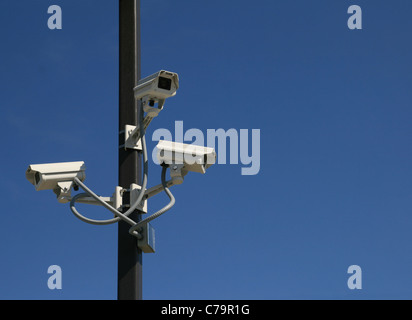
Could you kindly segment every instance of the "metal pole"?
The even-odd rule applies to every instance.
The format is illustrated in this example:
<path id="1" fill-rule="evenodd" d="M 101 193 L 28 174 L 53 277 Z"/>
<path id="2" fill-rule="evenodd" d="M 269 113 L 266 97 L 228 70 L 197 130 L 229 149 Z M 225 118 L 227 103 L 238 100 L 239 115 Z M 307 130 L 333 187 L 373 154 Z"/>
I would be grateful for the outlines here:
<path id="1" fill-rule="evenodd" d="M 138 150 L 129 149 L 125 150 L 124 147 L 120 147 L 124 142 L 124 130 L 126 124 L 133 125 L 137 125 L 139 113 L 140 104 L 135 101 L 133 89 L 140 78 L 140 0 L 119 0 L 119 172 L 119 186 L 129 189 L 131 183 L 136 183 L 141 185 L 142 173 L 141 165 L 142 163 L 141 154 Z M 137 246 L 137 238 L 129 234 L 130 225 L 125 222 L 121 221 L 118 224 L 118 292 L 117 296 L 118 300 L 138 300 L 142 299 L 142 253 Z M 141 218 L 141 214 L 137 211 L 129 216 L 134 220 L 138 222 Z"/>

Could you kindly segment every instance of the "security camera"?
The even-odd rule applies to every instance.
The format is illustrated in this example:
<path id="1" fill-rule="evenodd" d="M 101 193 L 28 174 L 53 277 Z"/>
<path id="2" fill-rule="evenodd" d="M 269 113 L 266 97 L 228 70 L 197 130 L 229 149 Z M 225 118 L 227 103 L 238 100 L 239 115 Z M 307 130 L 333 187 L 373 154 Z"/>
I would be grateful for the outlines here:
<path id="1" fill-rule="evenodd" d="M 157 158 L 160 164 L 170 166 L 172 179 L 175 177 L 180 179 L 180 181 L 175 181 L 175 185 L 183 182 L 183 176 L 187 174 L 188 171 L 197 172 L 204 174 L 208 168 L 216 162 L 216 153 L 214 149 L 207 147 L 168 141 L 160 140 L 156 147 L 157 149 Z"/>
<path id="2" fill-rule="evenodd" d="M 26 177 L 35 187 L 36 191 L 52 189 L 56 193 L 59 202 L 64 203 L 69 202 L 72 187 L 74 187 L 74 178 L 77 178 L 83 182 L 85 178 L 85 164 L 81 161 L 77 162 L 66 162 L 58 163 L 38 164 L 30 165 L 26 171 Z"/>
<path id="3" fill-rule="evenodd" d="M 171 72 L 162 70 L 140 80 L 134 90 L 135 97 L 137 100 L 142 99 L 143 107 L 144 111 L 148 113 L 150 116 L 155 117 L 162 108 L 166 99 L 175 95 L 177 90 L 179 87 L 179 79 L 178 74 Z M 156 102 L 158 104 L 157 109 L 155 106 Z"/>
<path id="4" fill-rule="evenodd" d="M 135 98 L 140 99 L 146 96 L 148 96 L 159 100 L 168 98 L 175 95 L 177 90 L 179 86 L 179 79 L 177 74 L 172 72 L 162 70 L 138 81 L 138 85 L 134 88 Z"/>

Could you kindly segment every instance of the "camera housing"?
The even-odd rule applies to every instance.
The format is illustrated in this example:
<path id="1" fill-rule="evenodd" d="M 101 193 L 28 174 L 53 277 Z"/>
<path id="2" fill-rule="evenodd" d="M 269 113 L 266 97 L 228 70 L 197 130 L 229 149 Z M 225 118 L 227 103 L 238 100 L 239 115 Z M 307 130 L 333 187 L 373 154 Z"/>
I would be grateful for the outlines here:
<path id="1" fill-rule="evenodd" d="M 169 71 L 162 70 L 138 81 L 138 85 L 134 88 L 135 98 L 140 99 L 146 96 L 148 96 L 156 100 L 165 100 L 165 99 L 175 95 L 177 90 L 179 87 L 179 79 L 177 74 Z"/>
<path id="2" fill-rule="evenodd" d="M 160 140 L 156 147 L 158 149 L 157 154 L 157 158 L 160 164 L 172 165 L 171 166 L 173 170 L 173 165 L 183 165 L 182 169 L 186 171 L 198 172 L 204 174 L 208 168 L 216 162 L 216 153 L 214 148 L 205 147 L 191 144 L 187 144 L 162 140 Z"/>
<path id="3" fill-rule="evenodd" d="M 139 100 L 140 98 L 142 101 L 142 105 L 145 112 L 147 112 L 148 116 L 153 118 L 157 116 L 160 110 L 162 110 L 164 104 L 166 99 L 175 95 L 177 90 L 179 87 L 179 79 L 178 74 L 168 71 L 162 70 L 138 81 L 137 85 L 134 89 L 135 99 Z M 156 103 L 158 106 L 154 107 Z"/>
<path id="4" fill-rule="evenodd" d="M 30 165 L 26 171 L 26 179 L 35 186 L 36 191 L 45 190 L 53 190 L 57 195 L 59 202 L 64 203 L 68 202 L 69 200 L 75 177 L 82 181 L 84 181 L 86 177 L 85 172 L 86 167 L 83 161 L 79 161 L 75 162 L 64 162 L 58 163 L 38 164 Z"/>

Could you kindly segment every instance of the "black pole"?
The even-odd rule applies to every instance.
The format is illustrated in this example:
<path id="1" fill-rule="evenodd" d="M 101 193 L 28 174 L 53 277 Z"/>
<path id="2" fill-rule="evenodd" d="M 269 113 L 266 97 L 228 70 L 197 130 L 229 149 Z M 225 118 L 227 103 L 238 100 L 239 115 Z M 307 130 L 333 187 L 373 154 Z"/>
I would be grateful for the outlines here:
<path id="1" fill-rule="evenodd" d="M 133 89 L 140 78 L 140 0 L 119 0 L 119 172 L 119 186 L 129 189 L 131 183 L 141 184 L 142 171 L 141 168 L 141 154 L 138 150 L 129 149 L 125 150 L 121 145 L 124 144 L 124 132 L 126 124 L 133 125 L 137 125 L 139 113 L 140 104 L 135 101 Z M 125 222 L 119 221 L 118 227 L 118 300 L 138 300 L 142 299 L 142 252 L 137 247 L 137 238 L 129 234 L 130 225 Z M 128 216 L 136 221 L 140 220 L 140 213 L 137 211 Z"/>

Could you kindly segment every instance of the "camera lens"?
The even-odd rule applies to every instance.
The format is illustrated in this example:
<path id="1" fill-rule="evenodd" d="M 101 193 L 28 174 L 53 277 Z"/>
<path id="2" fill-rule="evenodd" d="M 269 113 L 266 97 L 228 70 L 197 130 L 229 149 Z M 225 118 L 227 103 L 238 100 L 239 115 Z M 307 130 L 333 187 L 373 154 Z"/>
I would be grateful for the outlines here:
<path id="1" fill-rule="evenodd" d="M 36 185 L 39 183 L 40 179 L 40 174 L 41 173 L 37 172 L 35 174 L 35 181 Z"/>
<path id="2" fill-rule="evenodd" d="M 171 89 L 171 85 L 172 81 L 170 78 L 160 77 L 159 76 L 158 84 L 158 88 L 166 90 L 170 90 Z"/>

